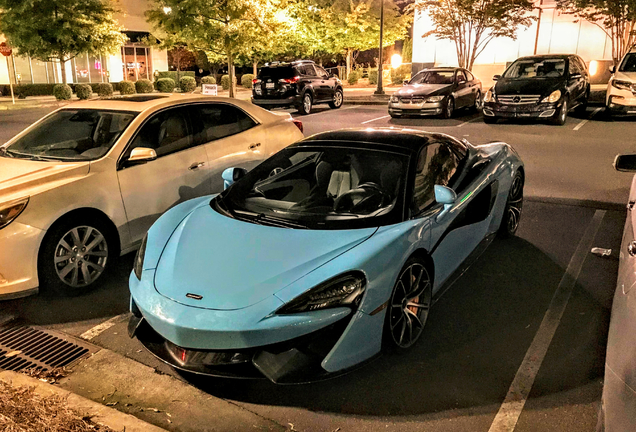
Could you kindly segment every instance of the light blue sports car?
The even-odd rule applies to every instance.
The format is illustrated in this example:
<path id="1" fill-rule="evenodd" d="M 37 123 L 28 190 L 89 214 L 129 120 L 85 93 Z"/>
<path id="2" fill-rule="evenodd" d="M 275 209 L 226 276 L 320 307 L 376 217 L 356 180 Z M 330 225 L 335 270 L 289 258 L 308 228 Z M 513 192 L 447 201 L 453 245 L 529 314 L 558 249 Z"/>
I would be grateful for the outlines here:
<path id="1" fill-rule="evenodd" d="M 516 233 L 523 206 L 524 165 L 514 150 L 504 142 L 475 146 L 447 135 L 413 130 L 361 129 L 321 133 L 291 145 L 248 172 L 234 167 L 223 173 L 227 189 L 219 195 L 190 200 L 169 210 L 151 227 L 139 250 L 129 282 L 132 296 L 129 335 L 136 337 L 156 356 L 179 370 L 225 377 L 266 377 L 276 383 L 308 382 L 340 374 L 378 355 L 384 346 L 407 350 L 419 339 L 432 304 L 498 234 L 508 236 Z"/>

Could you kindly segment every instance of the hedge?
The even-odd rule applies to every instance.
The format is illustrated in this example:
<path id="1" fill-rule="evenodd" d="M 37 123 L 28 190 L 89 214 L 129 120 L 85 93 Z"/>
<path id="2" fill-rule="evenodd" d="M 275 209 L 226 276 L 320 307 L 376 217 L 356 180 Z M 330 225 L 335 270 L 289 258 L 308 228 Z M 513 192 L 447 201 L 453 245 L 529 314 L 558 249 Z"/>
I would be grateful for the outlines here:
<path id="1" fill-rule="evenodd" d="M 191 92 L 195 90 L 196 88 L 196 79 L 193 77 L 188 76 L 184 76 L 183 78 L 182 76 L 179 82 L 179 86 L 182 92 Z"/>
<path id="2" fill-rule="evenodd" d="M 91 86 L 88 84 L 79 84 L 75 86 L 75 91 L 77 96 L 80 100 L 84 100 L 89 99 L 92 95 L 93 92 Z"/>
<path id="3" fill-rule="evenodd" d="M 72 96 L 72 91 L 71 87 L 65 84 L 58 84 L 54 86 L 53 90 L 53 94 L 56 98 L 58 100 L 70 100 Z"/>
<path id="4" fill-rule="evenodd" d="M 221 85 L 224 90 L 229 90 L 230 86 L 230 84 L 229 75 L 223 75 L 221 78 Z M 234 76 L 234 83 L 236 86 L 236 76 Z"/>
<path id="5" fill-rule="evenodd" d="M 141 79 L 135 82 L 135 89 L 137 93 L 151 93 L 155 90 L 154 89 L 153 83 L 149 80 L 145 79 Z"/>
<path id="6" fill-rule="evenodd" d="M 158 71 L 157 79 L 166 78 L 171 78 L 176 84 L 177 80 L 177 71 L 160 71 L 159 73 Z M 195 77 L 195 72 L 193 71 L 180 71 L 179 74 L 179 79 L 182 77 L 186 76 Z"/>
<path id="7" fill-rule="evenodd" d="M 368 74 L 369 84 L 373 85 L 377 85 L 378 81 L 378 69 L 369 69 Z"/>
<path id="8" fill-rule="evenodd" d="M 129 81 L 123 81 L 119 83 L 119 90 L 121 95 L 126 95 L 135 94 L 136 92 L 134 83 Z"/>
<path id="9" fill-rule="evenodd" d="M 244 88 L 251 89 L 253 84 L 252 83 L 254 76 L 253 74 L 244 74 L 241 78 L 241 84 Z"/>
<path id="10" fill-rule="evenodd" d="M 358 71 L 352 70 L 347 78 L 348 83 L 351 85 L 357 84 L 358 81 L 360 77 L 360 75 Z"/>
<path id="11" fill-rule="evenodd" d="M 212 75 L 208 75 L 201 78 L 201 84 L 216 84 L 216 80 Z"/>
<path id="12" fill-rule="evenodd" d="M 113 94 L 113 88 L 112 84 L 108 83 L 98 83 L 95 87 L 95 92 L 101 97 L 105 97 L 112 96 Z"/>
<path id="13" fill-rule="evenodd" d="M 169 78 L 161 78 L 156 81 L 158 91 L 164 93 L 172 93 L 174 90 L 175 86 L 175 82 L 173 79 Z"/>
<path id="14" fill-rule="evenodd" d="M 410 77 L 410 73 L 411 65 L 402 65 L 397 68 L 391 70 L 391 78 L 392 84 L 402 84 L 406 78 Z"/>

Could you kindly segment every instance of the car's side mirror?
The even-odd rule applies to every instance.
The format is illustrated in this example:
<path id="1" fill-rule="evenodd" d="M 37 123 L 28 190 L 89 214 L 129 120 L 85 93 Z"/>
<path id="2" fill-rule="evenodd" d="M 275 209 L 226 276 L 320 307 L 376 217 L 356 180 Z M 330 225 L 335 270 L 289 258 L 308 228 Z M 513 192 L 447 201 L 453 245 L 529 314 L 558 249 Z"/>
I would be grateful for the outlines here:
<path id="1" fill-rule="evenodd" d="M 130 155 L 126 161 L 126 165 L 132 165 L 145 163 L 153 160 L 157 159 L 157 155 L 155 150 L 150 148 L 141 147 L 137 147 L 131 150 Z"/>
<path id="2" fill-rule="evenodd" d="M 459 80 L 458 82 L 458 86 L 459 85 L 466 83 L 466 81 L 464 80 Z"/>
<path id="3" fill-rule="evenodd" d="M 492 81 L 498 81 L 501 77 L 501 75 L 494 75 L 492 79 L 494 80 Z"/>
<path id="4" fill-rule="evenodd" d="M 440 221 L 450 210 L 453 206 L 456 200 L 457 200 L 457 196 L 453 189 L 446 186 L 438 185 L 434 185 L 434 191 L 436 202 L 443 204 L 443 208 L 441 212 L 437 215 L 436 221 Z"/>
<path id="5" fill-rule="evenodd" d="M 404 80 L 403 81 L 403 85 L 408 85 L 410 84 L 410 80 L 406 79 Z"/>
<path id="6" fill-rule="evenodd" d="M 628 172 L 636 172 L 636 154 L 627 154 L 623 155 L 617 155 L 614 161 L 614 167 L 617 171 Z"/>
<path id="7" fill-rule="evenodd" d="M 328 75 L 329 80 L 330 79 L 333 78 L 337 78 L 339 77 L 335 74 L 332 73 Z"/>
<path id="8" fill-rule="evenodd" d="M 610 73 L 614 74 L 616 71 L 616 67 L 613 65 L 609 67 L 609 69 Z"/>
<path id="9" fill-rule="evenodd" d="M 224 189 L 229 188 L 233 183 L 237 181 L 241 178 L 244 177 L 247 172 L 247 169 L 241 168 L 231 167 L 223 171 L 222 176 L 224 183 Z"/>

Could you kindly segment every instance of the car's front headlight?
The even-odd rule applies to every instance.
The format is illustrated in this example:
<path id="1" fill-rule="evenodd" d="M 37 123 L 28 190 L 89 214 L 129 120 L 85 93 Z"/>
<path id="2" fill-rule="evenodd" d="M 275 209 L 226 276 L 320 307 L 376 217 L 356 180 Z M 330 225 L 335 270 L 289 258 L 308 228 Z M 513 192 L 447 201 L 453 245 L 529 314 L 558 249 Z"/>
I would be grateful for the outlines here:
<path id="1" fill-rule="evenodd" d="M 435 103 L 439 102 L 443 100 L 445 96 L 430 96 L 432 97 L 428 97 L 426 100 L 427 103 Z"/>
<path id="2" fill-rule="evenodd" d="M 279 314 L 288 314 L 306 312 L 338 307 L 350 307 L 358 305 L 366 288 L 366 281 L 364 276 L 358 272 L 353 272 L 336 277 L 315 287 L 289 302 L 276 312 Z"/>
<path id="3" fill-rule="evenodd" d="M 561 91 L 559 90 L 554 90 L 549 96 L 545 98 L 540 102 L 545 103 L 553 103 L 558 101 L 561 97 Z"/>
<path id="4" fill-rule="evenodd" d="M 494 100 L 494 94 L 491 88 L 486 93 L 483 100 L 485 102 L 490 102 Z"/>
<path id="5" fill-rule="evenodd" d="M 612 86 L 618 89 L 623 90 L 631 90 L 632 83 L 628 81 L 625 81 L 613 79 L 611 81 Z"/>
<path id="6" fill-rule="evenodd" d="M 391 95 L 390 102 L 393 103 L 397 103 L 399 101 L 399 97 L 394 95 L 392 97 Z"/>
<path id="7" fill-rule="evenodd" d="M 14 200 L 4 203 L 0 204 L 0 229 L 1 229 L 8 225 L 15 219 L 19 216 L 26 207 L 29 201 L 29 197 L 26 197 Z"/>
<path id="8" fill-rule="evenodd" d="M 144 237 L 135 257 L 134 263 L 133 270 L 137 278 L 140 280 L 142 275 L 144 258 L 147 244 L 147 233 Z"/>

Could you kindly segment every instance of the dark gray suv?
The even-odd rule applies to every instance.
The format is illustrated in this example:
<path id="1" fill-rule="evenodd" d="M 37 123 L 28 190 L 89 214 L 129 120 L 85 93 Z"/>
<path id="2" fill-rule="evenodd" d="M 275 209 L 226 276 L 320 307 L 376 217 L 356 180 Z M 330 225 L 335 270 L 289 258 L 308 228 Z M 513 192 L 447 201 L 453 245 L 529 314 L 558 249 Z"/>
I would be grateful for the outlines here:
<path id="1" fill-rule="evenodd" d="M 301 114 L 307 114 L 311 112 L 313 105 L 321 103 L 328 103 L 331 108 L 336 109 L 341 107 L 343 103 L 343 89 L 341 81 L 334 75 L 330 75 L 320 66 L 309 60 L 301 60 L 290 62 L 274 62 L 265 64 L 260 70 L 257 77 L 253 80 L 252 97 L 253 104 L 266 108 L 295 106 Z"/>

